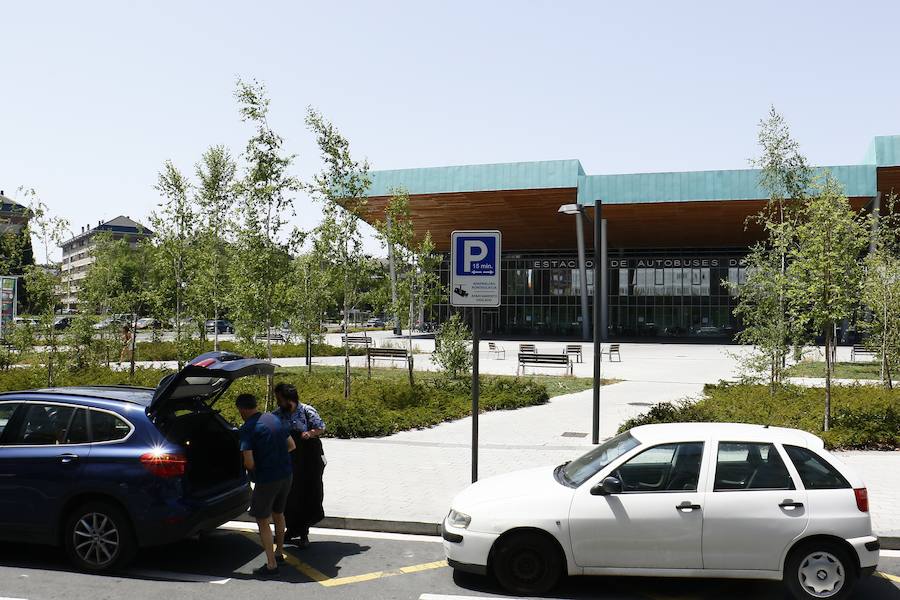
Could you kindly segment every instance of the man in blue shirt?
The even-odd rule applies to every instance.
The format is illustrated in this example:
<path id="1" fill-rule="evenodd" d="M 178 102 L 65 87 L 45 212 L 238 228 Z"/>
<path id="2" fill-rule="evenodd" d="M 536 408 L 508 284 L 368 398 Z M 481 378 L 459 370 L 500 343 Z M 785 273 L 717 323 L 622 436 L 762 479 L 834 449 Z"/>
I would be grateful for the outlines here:
<path id="1" fill-rule="evenodd" d="M 262 544 L 267 558 L 267 564 L 252 571 L 255 575 L 267 577 L 278 573 L 278 564 L 284 562 L 284 547 L 285 525 L 284 512 L 292 481 L 292 465 L 290 454 L 296 447 L 289 430 L 284 427 L 279 419 L 270 413 L 260 413 L 257 406 L 257 398 L 251 394 L 240 394 L 234 402 L 244 422 L 239 430 L 240 446 L 244 465 L 255 483 L 249 513 L 256 519 Z M 275 526 L 274 550 L 271 524 L 274 520 Z"/>

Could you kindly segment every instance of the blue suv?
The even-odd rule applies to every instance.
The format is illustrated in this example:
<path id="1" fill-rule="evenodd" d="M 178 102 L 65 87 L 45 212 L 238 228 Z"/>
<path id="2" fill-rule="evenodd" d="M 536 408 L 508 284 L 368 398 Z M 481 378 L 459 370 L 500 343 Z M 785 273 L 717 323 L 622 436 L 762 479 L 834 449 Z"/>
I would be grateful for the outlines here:
<path id="1" fill-rule="evenodd" d="M 250 497 L 249 482 L 242 463 L 236 430 L 212 407 L 236 378 L 252 375 L 272 375 L 274 364 L 225 352 L 212 352 L 197 357 L 182 370 L 164 378 L 156 389 L 120 386 L 97 386 L 44 389 L 0 394 L 0 541 L 23 541 L 63 546 L 75 566 L 94 573 L 123 566 L 140 547 L 163 544 L 200 532 L 212 530 L 247 510 Z"/>

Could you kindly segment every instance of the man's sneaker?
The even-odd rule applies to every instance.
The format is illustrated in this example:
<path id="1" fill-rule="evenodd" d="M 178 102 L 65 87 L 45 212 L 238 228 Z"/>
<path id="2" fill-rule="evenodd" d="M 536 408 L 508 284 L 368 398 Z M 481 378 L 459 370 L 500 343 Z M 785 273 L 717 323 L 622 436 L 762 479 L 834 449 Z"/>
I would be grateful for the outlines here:
<path id="1" fill-rule="evenodd" d="M 308 535 L 301 535 L 298 542 L 297 543 L 298 547 L 303 548 L 308 548 L 310 545 L 310 541 Z"/>
<path id="2" fill-rule="evenodd" d="M 271 569 L 265 564 L 260 567 L 252 570 L 252 572 L 255 576 L 264 578 L 271 577 L 278 575 L 279 571 L 277 564 L 276 567 Z"/>
<path id="3" fill-rule="evenodd" d="M 286 563 L 287 558 L 285 554 L 279 554 L 281 553 L 277 554 L 276 554 L 275 558 L 277 565 L 281 565 Z"/>

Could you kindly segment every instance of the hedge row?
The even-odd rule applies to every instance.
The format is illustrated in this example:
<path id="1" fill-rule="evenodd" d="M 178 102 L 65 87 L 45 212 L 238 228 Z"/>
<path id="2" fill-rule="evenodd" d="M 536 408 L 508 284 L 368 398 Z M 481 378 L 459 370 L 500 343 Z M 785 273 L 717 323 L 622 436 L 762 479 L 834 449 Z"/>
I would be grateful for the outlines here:
<path id="1" fill-rule="evenodd" d="M 620 431 L 643 424 L 681 422 L 730 422 L 764 424 L 801 429 L 822 437 L 828 447 L 835 449 L 867 449 L 886 450 L 900 448 L 900 390 L 887 390 L 874 386 L 834 386 L 832 394 L 832 418 L 830 431 L 823 433 L 824 389 L 787 385 L 771 396 L 768 387 L 760 385 L 722 383 L 705 386 L 701 399 L 657 404 L 645 413 L 627 421 L 620 427 Z"/>
<path id="2" fill-rule="evenodd" d="M 274 381 L 292 383 L 297 387 L 302 401 L 314 405 L 326 421 L 329 436 L 344 438 L 383 436 L 405 430 L 427 427 L 470 414 L 470 390 L 467 382 L 452 382 L 433 375 L 418 377 L 417 384 L 411 388 L 400 370 L 389 370 L 370 380 L 361 375 L 354 376 L 351 395 L 350 399 L 343 399 L 343 375 L 339 369 L 320 369 L 309 375 L 302 368 L 277 372 Z M 481 381 L 481 406 L 484 411 L 512 409 L 545 403 L 549 398 L 546 387 L 534 379 L 499 376 L 484 376 Z M 57 375 L 56 385 L 127 384 L 154 387 L 168 371 L 159 369 L 137 369 L 134 379 L 129 379 L 127 371 L 115 371 L 97 367 L 73 373 L 63 372 Z M 46 387 L 46 371 L 34 368 L 16 368 L 6 372 L 0 372 L 0 392 Z M 235 425 L 241 423 L 232 399 L 240 392 L 251 392 L 263 399 L 265 395 L 265 380 L 261 378 L 246 378 L 236 382 L 216 406 L 223 416 Z"/>
<path id="3" fill-rule="evenodd" d="M 137 342 L 136 359 L 142 361 L 164 361 L 177 360 L 178 356 L 177 347 L 175 341 Z M 220 341 L 219 346 L 221 350 L 237 353 L 246 356 L 263 357 L 267 354 L 264 342 L 250 344 L 231 341 Z M 271 345 L 273 358 L 305 357 L 306 353 L 305 343 L 283 343 L 273 342 Z M 185 355 L 194 356 L 213 350 L 213 340 L 202 342 L 198 339 L 182 341 L 185 348 Z M 319 343 L 313 344 L 312 353 L 313 357 L 341 356 L 345 353 L 343 347 Z M 365 355 L 365 349 L 359 346 L 351 346 L 350 355 Z"/>

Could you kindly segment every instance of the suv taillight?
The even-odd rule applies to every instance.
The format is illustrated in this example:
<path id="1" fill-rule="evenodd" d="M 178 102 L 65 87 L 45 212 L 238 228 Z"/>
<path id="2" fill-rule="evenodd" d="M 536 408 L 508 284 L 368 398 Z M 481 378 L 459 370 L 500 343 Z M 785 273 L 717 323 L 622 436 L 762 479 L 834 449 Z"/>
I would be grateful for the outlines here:
<path id="1" fill-rule="evenodd" d="M 869 512 L 869 506 L 867 490 L 866 488 L 855 488 L 854 491 L 857 507 L 861 512 Z"/>
<path id="2" fill-rule="evenodd" d="M 178 454 L 172 454 L 153 452 L 149 452 L 141 455 L 140 460 L 142 464 L 149 472 L 158 477 L 164 478 L 179 477 L 184 475 L 187 461 L 185 456 Z"/>

